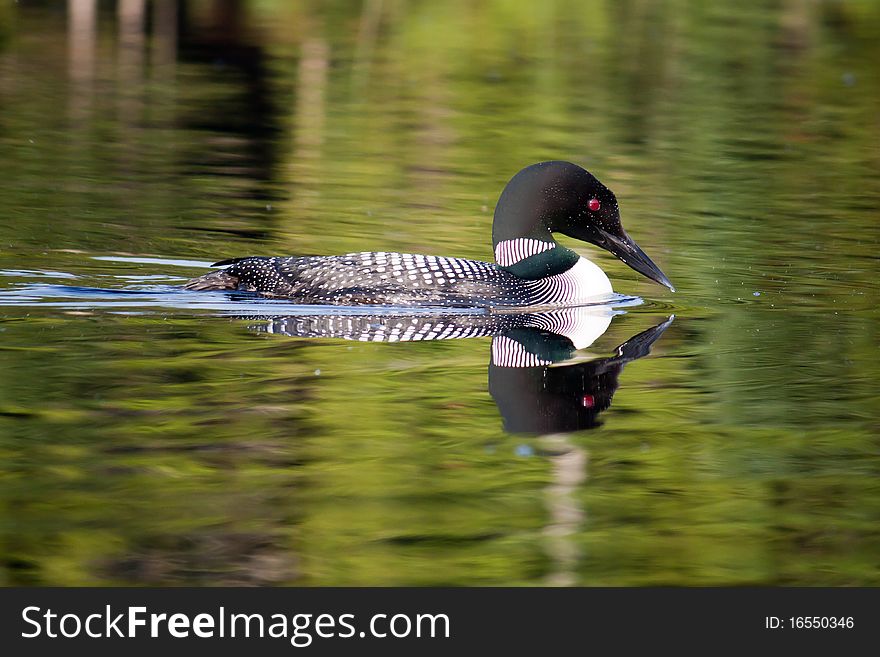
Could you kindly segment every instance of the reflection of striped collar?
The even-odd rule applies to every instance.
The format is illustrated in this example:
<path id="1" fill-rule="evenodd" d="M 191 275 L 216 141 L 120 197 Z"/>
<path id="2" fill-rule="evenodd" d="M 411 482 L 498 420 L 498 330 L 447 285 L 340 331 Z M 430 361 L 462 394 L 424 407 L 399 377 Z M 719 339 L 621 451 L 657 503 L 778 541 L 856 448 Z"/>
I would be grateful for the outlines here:
<path id="1" fill-rule="evenodd" d="M 518 262 L 530 256 L 555 248 L 558 245 L 554 242 L 549 242 L 527 238 L 518 238 L 511 240 L 505 240 L 498 243 L 495 248 L 495 258 L 497 263 L 502 266 L 509 266 Z"/>
<path id="2" fill-rule="evenodd" d="M 510 367 L 517 368 L 546 366 L 551 364 L 553 360 L 545 360 L 527 350 L 521 343 L 502 335 L 493 338 L 491 347 L 492 357 L 492 363 L 497 367 Z"/>

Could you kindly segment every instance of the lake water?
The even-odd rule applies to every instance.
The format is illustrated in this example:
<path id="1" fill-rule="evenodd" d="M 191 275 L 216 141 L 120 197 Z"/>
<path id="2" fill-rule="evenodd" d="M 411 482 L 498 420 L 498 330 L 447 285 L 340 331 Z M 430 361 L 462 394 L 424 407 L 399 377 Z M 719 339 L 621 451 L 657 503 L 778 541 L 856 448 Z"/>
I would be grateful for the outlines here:
<path id="1" fill-rule="evenodd" d="M 868 1 L 755 3 L 575 2 L 491 1 L 295 3 L 273 0 L 6 2 L 0 11 L 0 583 L 7 585 L 539 585 L 880 585 L 880 340 L 877 281 L 880 268 L 880 4 Z M 608 271 L 618 292 L 642 299 L 584 319 L 600 337 L 577 353 L 547 333 L 527 332 L 544 365 L 505 368 L 502 337 L 387 343 L 296 336 L 329 322 L 315 310 L 241 294 L 183 292 L 179 286 L 217 260 L 237 255 L 403 251 L 491 260 L 491 215 L 502 186 L 522 166 L 545 159 L 568 159 L 587 167 L 618 195 L 624 226 L 676 285 L 675 295 L 643 278 L 603 251 L 562 238 Z M 342 317 L 373 329 L 399 321 L 393 310 L 374 318 Z"/>

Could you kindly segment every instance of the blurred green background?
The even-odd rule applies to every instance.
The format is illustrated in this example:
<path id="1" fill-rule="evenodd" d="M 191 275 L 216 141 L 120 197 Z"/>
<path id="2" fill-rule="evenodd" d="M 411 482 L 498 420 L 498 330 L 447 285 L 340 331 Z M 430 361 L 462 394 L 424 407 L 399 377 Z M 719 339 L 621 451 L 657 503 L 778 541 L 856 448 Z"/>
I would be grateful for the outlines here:
<path id="1" fill-rule="evenodd" d="M 0 4 L 0 293 L 47 283 L 113 288 L 156 280 L 178 282 L 202 270 L 92 258 L 125 255 L 209 260 L 238 255 L 394 250 L 491 259 L 490 221 L 499 190 L 518 169 L 541 159 L 568 159 L 587 167 L 616 192 L 627 229 L 680 290 L 672 296 L 596 248 L 577 246 L 609 272 L 618 291 L 642 295 L 647 303 L 620 316 L 592 351 L 602 353 L 673 312 L 678 316 L 649 357 L 630 364 L 601 428 L 563 437 L 506 435 L 486 386 L 487 340 L 382 345 L 294 339 L 253 332 L 253 324 L 200 312 L 63 308 L 0 297 L 0 583 L 7 585 L 538 585 L 880 585 L 880 383 L 877 276 L 880 215 L 880 3 L 870 0 L 749 0 L 733 3 L 668 0 L 371 0 L 359 1 L 203 0 L 33 1 Z"/>

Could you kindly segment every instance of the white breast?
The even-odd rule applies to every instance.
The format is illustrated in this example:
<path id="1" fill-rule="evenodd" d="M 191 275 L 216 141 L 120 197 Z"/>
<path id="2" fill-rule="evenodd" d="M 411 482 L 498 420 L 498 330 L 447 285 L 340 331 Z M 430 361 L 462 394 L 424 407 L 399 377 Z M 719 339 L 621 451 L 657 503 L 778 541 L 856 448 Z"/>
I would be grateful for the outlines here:
<path id="1" fill-rule="evenodd" d="M 581 257 L 572 269 L 559 276 L 569 276 L 575 288 L 575 295 L 579 298 L 587 299 L 598 296 L 603 296 L 613 292 L 610 280 L 600 267 L 588 259 Z"/>
<path id="2" fill-rule="evenodd" d="M 611 282 L 599 266 L 581 256 L 573 267 L 563 273 L 531 282 L 530 291 L 534 298 L 532 303 L 536 305 L 543 304 L 554 304 L 575 305 L 598 300 L 612 292 Z"/>

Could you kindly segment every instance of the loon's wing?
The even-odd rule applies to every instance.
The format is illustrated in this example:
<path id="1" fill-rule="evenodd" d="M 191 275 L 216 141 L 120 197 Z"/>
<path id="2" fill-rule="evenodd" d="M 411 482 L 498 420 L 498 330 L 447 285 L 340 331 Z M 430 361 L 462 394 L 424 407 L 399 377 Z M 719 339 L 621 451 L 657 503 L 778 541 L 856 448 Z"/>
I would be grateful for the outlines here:
<path id="1" fill-rule="evenodd" d="M 382 252 L 362 252 L 336 256 L 271 257 L 236 258 L 219 262 L 216 266 L 229 265 L 223 272 L 213 272 L 186 283 L 186 289 L 207 290 L 239 289 L 258 292 L 267 296 L 290 298 L 300 303 L 344 305 L 379 305 L 470 307 L 479 306 L 514 305 L 523 301 L 515 295 L 517 282 L 513 275 L 491 263 L 458 258 Z"/>
<path id="2" fill-rule="evenodd" d="M 289 296 L 306 298 L 310 303 L 328 303 L 346 305 L 377 305 L 471 307 L 503 304 L 512 301 L 503 294 L 505 287 L 511 287 L 514 276 L 490 263 L 460 258 L 401 253 L 375 252 L 360 252 L 338 256 L 278 259 L 276 264 L 279 274 L 292 286 L 294 294 Z"/>

